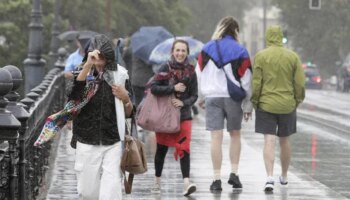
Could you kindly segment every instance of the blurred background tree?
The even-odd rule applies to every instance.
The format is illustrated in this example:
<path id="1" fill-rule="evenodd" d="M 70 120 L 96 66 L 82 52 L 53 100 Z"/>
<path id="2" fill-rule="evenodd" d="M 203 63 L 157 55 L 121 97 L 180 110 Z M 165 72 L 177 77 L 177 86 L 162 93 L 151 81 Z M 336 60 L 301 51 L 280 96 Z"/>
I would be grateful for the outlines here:
<path id="1" fill-rule="evenodd" d="M 254 0 L 247 1 L 243 0 L 214 0 L 184 0 L 185 4 L 191 11 L 192 16 L 188 21 L 187 32 L 200 40 L 204 42 L 208 41 L 211 37 L 219 20 L 224 17 L 229 15 L 234 17 L 238 20 L 240 27 L 244 26 L 243 21 L 244 16 L 244 12 L 253 6 L 257 2 Z"/>
<path id="2" fill-rule="evenodd" d="M 181 35 L 185 33 L 187 21 L 190 17 L 190 13 L 181 0 L 130 0 L 126 1 L 120 0 L 61 0 L 60 19 L 61 17 L 60 32 L 71 30 L 90 30 L 109 35 L 111 37 L 122 37 L 129 35 L 138 30 L 140 26 L 161 25 L 176 35 Z M 11 64 L 22 68 L 22 62 L 27 57 L 28 47 L 28 36 L 29 38 L 28 26 L 30 22 L 30 16 L 32 4 L 32 0 L 1 0 L 0 5 L 0 66 Z M 43 46 L 43 57 L 48 59 L 48 55 L 51 37 L 51 29 L 54 16 L 54 0 L 41 1 L 42 5 L 42 9 L 43 35 L 44 39 Z"/>
<path id="3" fill-rule="evenodd" d="M 272 0 L 272 3 L 279 7 L 281 9 L 282 21 L 285 24 L 288 31 L 288 36 L 292 43 L 293 47 L 299 52 L 304 62 L 313 62 L 319 66 L 324 77 L 328 77 L 336 72 L 336 61 L 342 61 L 347 54 L 350 53 L 350 9 L 349 11 L 350 0 L 342 0 L 322 1 L 321 10 L 309 10 L 309 0 L 295 0 L 291 1 L 279 0 Z"/>
<path id="4" fill-rule="evenodd" d="M 28 36 L 29 38 L 28 30 L 31 8 L 31 4 L 29 0 L 2 0 L 0 4 L 0 67 L 11 64 L 16 66 L 21 67 L 23 61 L 26 57 L 28 50 Z"/>
<path id="5" fill-rule="evenodd" d="M 242 28 L 244 12 L 255 5 L 260 1 L 230 0 L 131 0 L 126 1 L 120 0 L 61 0 L 60 25 L 60 31 L 75 30 L 90 30 L 106 34 L 113 38 L 127 36 L 138 30 L 140 26 L 155 25 L 163 26 L 175 35 L 191 35 L 205 42 L 209 40 L 218 21 L 224 16 L 231 15 L 238 19 Z M 320 10 L 309 10 L 309 1 L 303 0 L 286 1 L 282 0 L 269 0 L 281 10 L 282 21 L 288 32 L 289 45 L 293 46 L 298 51 L 305 62 L 312 61 L 320 67 L 323 74 L 333 74 L 336 61 L 341 61 L 350 51 L 350 29 L 349 25 L 350 17 L 349 6 L 350 0 L 342 0 L 322 1 L 322 6 Z M 0 5 L 0 66 L 11 64 L 22 68 L 22 62 L 27 57 L 28 47 L 28 26 L 30 19 L 32 0 L 1 0 Z M 55 0 L 46 0 L 42 1 L 43 26 L 43 57 L 47 61 L 51 36 L 51 29 L 54 16 L 53 12 Z"/>
<path id="6" fill-rule="evenodd" d="M 106 0 L 102 1 L 90 0 L 77 0 L 73 1 L 67 0 L 62 0 L 61 16 L 65 21 L 65 25 L 62 30 L 80 30 L 87 29 L 102 33 L 108 34 L 112 37 L 117 37 L 129 35 L 138 30 L 140 26 L 147 26 L 160 25 L 165 27 L 171 32 L 175 34 L 179 34 L 183 32 L 183 27 L 190 16 L 189 10 L 182 5 L 182 1 L 174 0 L 130 0 L 126 1 L 120 0 Z"/>
<path id="7" fill-rule="evenodd" d="M 71 30 L 90 30 L 106 34 L 113 38 L 127 36 L 138 30 L 140 26 L 148 26 L 159 25 L 163 26 L 175 35 L 191 35 L 205 42 L 209 40 L 212 33 L 219 19 L 227 15 L 235 16 L 240 22 L 242 27 L 242 21 L 244 9 L 251 5 L 253 1 L 235 0 L 219 0 L 215 1 L 209 0 L 130 0 L 126 1 L 120 0 L 61 0 L 60 19 L 60 32 Z M 0 66 L 4 66 L 10 64 L 15 65 L 22 69 L 22 62 L 27 57 L 28 47 L 28 26 L 30 22 L 30 16 L 32 4 L 32 0 L 1 0 L 0 5 Z M 54 17 L 54 0 L 41 1 L 42 7 L 43 36 L 44 38 L 42 55 L 44 59 L 48 60 L 48 54 L 50 46 L 52 24 Z"/>

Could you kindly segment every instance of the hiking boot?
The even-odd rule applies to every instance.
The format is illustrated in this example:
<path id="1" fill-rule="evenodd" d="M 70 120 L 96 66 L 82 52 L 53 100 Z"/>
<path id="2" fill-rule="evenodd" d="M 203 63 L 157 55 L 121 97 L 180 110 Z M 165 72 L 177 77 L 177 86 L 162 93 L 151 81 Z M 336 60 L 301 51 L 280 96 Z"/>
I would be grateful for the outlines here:
<path id="1" fill-rule="evenodd" d="M 221 182 L 221 180 L 217 180 L 213 181 L 210 187 L 210 190 L 213 191 L 222 191 Z"/>
<path id="2" fill-rule="evenodd" d="M 239 175 L 238 177 L 235 173 L 230 173 L 230 177 L 228 181 L 229 184 L 233 186 L 231 187 L 234 189 L 242 189 L 242 185 L 239 179 Z"/>
<path id="3" fill-rule="evenodd" d="M 274 188 L 274 182 L 273 181 L 269 181 L 267 182 L 266 182 L 265 186 L 264 191 L 268 193 L 273 192 Z"/>
<path id="4" fill-rule="evenodd" d="M 161 188 L 159 184 L 157 182 L 151 189 L 151 193 L 158 194 L 162 193 L 161 192 Z"/>
<path id="5" fill-rule="evenodd" d="M 188 196 L 196 191 L 196 185 L 194 184 L 189 184 L 187 188 L 184 190 L 183 194 L 184 196 Z"/>
<path id="6" fill-rule="evenodd" d="M 288 186 L 288 182 L 287 178 L 285 178 L 281 176 L 279 176 L 279 178 L 280 184 L 284 186 Z"/>

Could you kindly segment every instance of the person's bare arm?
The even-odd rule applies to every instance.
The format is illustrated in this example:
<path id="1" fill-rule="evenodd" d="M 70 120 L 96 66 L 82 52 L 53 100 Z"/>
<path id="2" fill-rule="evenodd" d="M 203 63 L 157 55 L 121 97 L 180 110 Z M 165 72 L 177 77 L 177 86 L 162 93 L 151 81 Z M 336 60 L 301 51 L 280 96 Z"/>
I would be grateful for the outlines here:
<path id="1" fill-rule="evenodd" d="M 102 61 L 99 58 L 100 51 L 96 49 L 93 51 L 88 53 L 88 57 L 86 62 L 84 63 L 83 68 L 79 74 L 76 80 L 78 81 L 82 81 L 86 80 L 86 78 L 94 64 Z"/>
<path id="2" fill-rule="evenodd" d="M 67 79 L 72 79 L 73 77 L 73 73 L 69 71 L 65 71 L 67 72 L 64 72 L 64 77 Z"/>
<path id="3" fill-rule="evenodd" d="M 127 117 L 131 116 L 133 108 L 133 105 L 129 97 L 128 91 L 126 90 L 124 86 L 118 85 L 113 85 L 112 87 L 112 91 L 113 95 L 122 101 L 124 105 L 125 111 L 125 116 Z"/>

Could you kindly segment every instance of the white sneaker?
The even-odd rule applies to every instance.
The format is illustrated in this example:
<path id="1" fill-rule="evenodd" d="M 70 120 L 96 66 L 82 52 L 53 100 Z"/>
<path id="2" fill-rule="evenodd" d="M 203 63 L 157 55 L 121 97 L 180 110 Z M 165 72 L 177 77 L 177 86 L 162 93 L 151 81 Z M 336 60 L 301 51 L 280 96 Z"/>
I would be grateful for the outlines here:
<path id="1" fill-rule="evenodd" d="M 158 194 L 162 193 L 161 192 L 161 188 L 159 184 L 157 182 L 151 189 L 151 193 Z"/>
<path id="2" fill-rule="evenodd" d="M 274 188 L 274 182 L 272 181 L 268 181 L 270 182 L 266 182 L 264 190 L 266 192 L 273 192 Z"/>
<path id="3" fill-rule="evenodd" d="M 279 180 L 281 185 L 284 186 L 288 186 L 288 179 L 283 177 L 284 176 L 279 176 Z"/>
<path id="4" fill-rule="evenodd" d="M 189 184 L 185 190 L 184 190 L 183 194 L 184 196 L 188 196 L 196 191 L 196 185 L 194 184 Z"/>

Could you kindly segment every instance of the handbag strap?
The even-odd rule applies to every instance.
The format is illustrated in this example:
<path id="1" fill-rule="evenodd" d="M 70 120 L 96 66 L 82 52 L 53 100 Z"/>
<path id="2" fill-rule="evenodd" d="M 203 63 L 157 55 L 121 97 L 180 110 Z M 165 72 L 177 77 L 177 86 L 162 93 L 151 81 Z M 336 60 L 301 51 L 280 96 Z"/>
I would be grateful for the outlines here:
<path id="1" fill-rule="evenodd" d="M 124 168 L 121 168 L 121 171 L 123 175 L 124 179 L 124 184 L 125 192 L 126 194 L 130 194 L 132 190 L 132 186 L 134 177 L 134 174 L 130 173 L 129 172 L 128 177 L 127 179 L 126 173 Z"/>
<path id="2" fill-rule="evenodd" d="M 136 113 L 136 112 L 134 108 L 133 109 L 131 116 L 130 128 L 130 132 L 128 131 L 126 131 L 125 135 L 129 135 L 134 137 L 137 138 L 138 138 L 137 126 L 136 121 L 136 117 L 135 119 Z M 126 120 L 125 122 L 127 129 L 129 129 L 129 125 Z M 132 134 L 135 133 L 137 134 Z"/>
<path id="3" fill-rule="evenodd" d="M 223 65 L 223 61 L 221 52 L 219 46 L 218 40 L 215 40 L 215 45 L 218 53 L 219 59 L 219 60 L 221 63 Z M 226 79 L 230 80 L 229 79 L 229 78 L 226 71 L 225 72 L 224 66 L 221 67 L 221 68 L 224 72 L 226 76 Z M 241 80 L 239 78 L 238 82 L 241 84 Z"/>
<path id="4" fill-rule="evenodd" d="M 136 119 L 135 117 L 136 113 L 137 112 L 133 111 L 130 125 L 131 125 L 130 130 L 130 135 L 136 138 L 138 138 L 138 133 L 137 128 Z M 135 134 L 135 135 L 133 134 L 134 132 Z"/>
<path id="5" fill-rule="evenodd" d="M 135 174 L 129 173 L 128 178 L 128 180 L 125 175 L 125 171 L 123 172 L 124 176 L 124 184 L 125 192 L 126 194 L 130 194 L 132 190 L 132 187 L 134 175 Z"/>
<path id="6" fill-rule="evenodd" d="M 221 52 L 219 47 L 218 40 L 215 40 L 215 44 L 217 51 L 219 59 L 220 64 L 224 65 L 223 64 L 223 61 Z M 224 66 L 221 67 L 221 68 L 224 72 L 226 76 L 226 78 L 228 78 L 227 75 L 228 76 L 225 70 L 224 71 Z"/>
<path id="7" fill-rule="evenodd" d="M 130 194 L 132 190 L 132 186 L 134 177 L 134 174 L 130 173 L 128 175 L 128 179 L 126 176 L 125 170 L 123 169 L 121 169 L 122 173 L 124 177 L 124 184 L 125 192 L 126 194 Z M 130 133 L 127 131 L 126 130 L 126 135 L 128 135 L 135 137 L 137 137 L 136 118 L 135 120 L 135 111 L 133 110 L 130 126 Z M 134 136 L 133 133 L 135 131 L 136 131 L 136 135 Z M 134 129 L 135 127 L 135 130 Z"/>
<path id="8" fill-rule="evenodd" d="M 221 63 L 219 64 L 223 64 L 223 61 L 221 52 L 219 47 L 218 40 L 215 40 L 215 44 L 219 58 L 219 60 Z M 223 70 L 223 65 L 222 68 Z"/>

